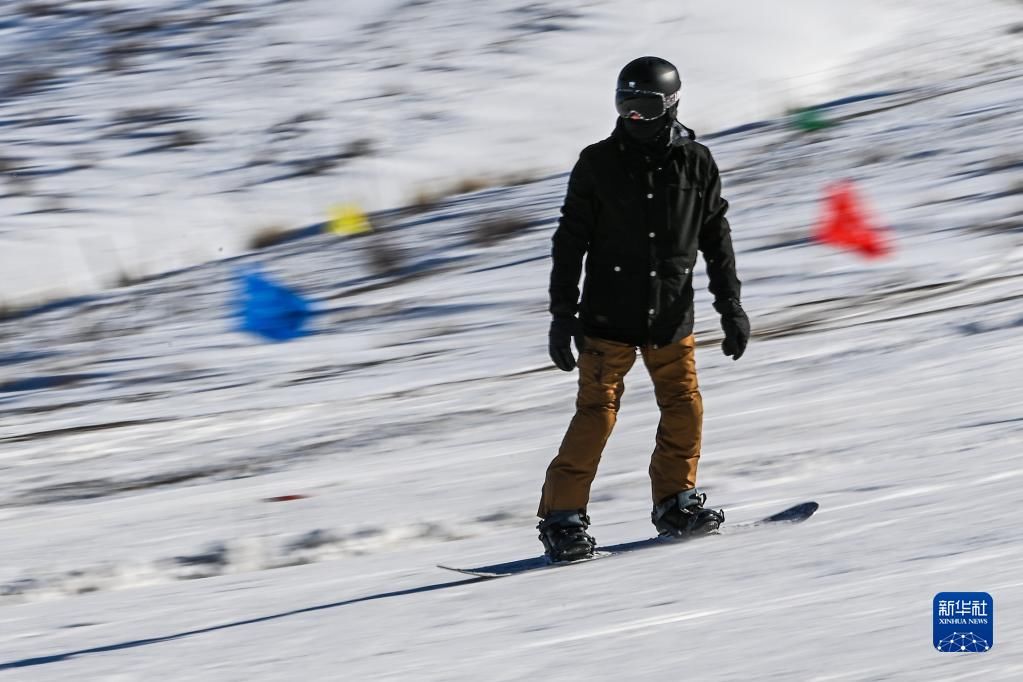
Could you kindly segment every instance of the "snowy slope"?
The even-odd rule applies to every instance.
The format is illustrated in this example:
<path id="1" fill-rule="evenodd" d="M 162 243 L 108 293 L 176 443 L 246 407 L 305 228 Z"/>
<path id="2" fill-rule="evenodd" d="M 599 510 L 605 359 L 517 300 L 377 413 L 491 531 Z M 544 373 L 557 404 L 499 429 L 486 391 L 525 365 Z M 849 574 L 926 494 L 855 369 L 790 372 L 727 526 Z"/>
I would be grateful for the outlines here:
<path id="1" fill-rule="evenodd" d="M 0 547 L 0 678 L 17 680 L 542 679 L 700 679 L 715 680 L 1018 679 L 1023 673 L 1023 562 L 1018 519 L 1023 271 L 1019 153 L 1022 84 L 1017 64 L 995 64 L 974 73 L 828 109 L 841 126 L 808 137 L 795 134 L 781 122 L 709 141 L 724 172 L 747 303 L 757 336 L 740 363 L 725 359 L 706 294 L 698 294 L 698 355 L 707 416 L 701 484 L 736 523 L 809 498 L 821 502 L 820 513 L 804 526 L 730 536 L 532 576 L 475 584 L 434 568 L 435 563 L 475 564 L 537 554 L 533 514 L 543 473 L 570 416 L 575 378 L 551 368 L 545 354 L 547 247 L 566 177 L 457 197 L 422 215 L 393 215 L 383 237 L 402 254 L 402 270 L 382 277 L 369 267 L 375 240 L 311 236 L 235 261 L 208 264 L 0 325 Z M 598 540 L 612 544 L 650 535 L 646 465 L 656 423 L 652 387 L 637 367 L 594 489 L 590 511 Z M 238 267 L 256 262 L 317 300 L 316 334 L 286 345 L 268 345 L 232 331 L 226 315 Z M 869 263 L 807 242 L 824 185 L 839 177 L 852 177 L 895 237 L 896 257 Z M 996 645 L 988 654 L 961 657 L 938 654 L 930 647 L 930 599 L 942 590 L 985 590 L 996 599 Z M 512 237 L 491 245 L 476 242 L 481 221 L 504 213 L 523 225 Z"/>
<path id="2" fill-rule="evenodd" d="M 504 0 L 356 1 L 314 0 L 227 2 L 219 0 L 42 0 L 4 4 L 0 36 L 0 306 L 30 304 L 107 288 L 122 282 L 244 252 L 257 232 L 319 223 L 335 203 L 354 200 L 371 209 L 394 207 L 467 181 L 502 184 L 507 178 L 540 177 L 567 169 L 582 146 L 605 135 L 612 124 L 611 93 L 618 68 L 636 55 L 655 52 L 679 63 L 686 84 L 681 113 L 689 124 L 704 133 L 779 115 L 787 109 L 851 93 L 900 89 L 976 72 L 1019 59 L 1019 36 L 1005 30 L 1021 20 L 1019 4 L 1008 0 L 921 0 L 840 2 L 735 0 L 723 3 Z"/>

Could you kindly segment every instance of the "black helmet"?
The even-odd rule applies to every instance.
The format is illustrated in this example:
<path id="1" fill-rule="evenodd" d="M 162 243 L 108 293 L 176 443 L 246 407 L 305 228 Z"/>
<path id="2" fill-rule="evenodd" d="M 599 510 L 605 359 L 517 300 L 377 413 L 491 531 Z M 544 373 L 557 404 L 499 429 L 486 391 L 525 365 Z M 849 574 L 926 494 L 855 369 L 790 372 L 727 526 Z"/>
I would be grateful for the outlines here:
<path id="1" fill-rule="evenodd" d="M 678 70 L 670 62 L 657 57 L 647 56 L 633 60 L 622 69 L 618 77 L 616 93 L 616 109 L 622 118 L 637 120 L 652 120 L 658 118 L 677 104 L 680 96 L 681 82 Z"/>

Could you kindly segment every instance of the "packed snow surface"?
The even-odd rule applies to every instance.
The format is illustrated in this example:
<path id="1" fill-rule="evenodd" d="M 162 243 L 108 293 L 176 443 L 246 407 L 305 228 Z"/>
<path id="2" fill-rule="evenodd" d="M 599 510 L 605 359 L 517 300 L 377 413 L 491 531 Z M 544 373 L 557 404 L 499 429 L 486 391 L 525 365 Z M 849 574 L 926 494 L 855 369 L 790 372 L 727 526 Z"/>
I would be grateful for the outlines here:
<path id="1" fill-rule="evenodd" d="M 571 154 L 541 181 L 449 198 L 422 210 L 379 214 L 378 234 L 346 239 L 316 232 L 250 255 L 200 265 L 0 322 L 0 680 L 559 679 L 853 680 L 857 679 L 1023 679 L 1023 560 L 1018 512 L 1023 391 L 1023 242 L 1021 69 L 996 47 L 1020 37 L 1000 25 L 939 77 L 898 88 L 864 87 L 822 113 L 836 125 L 812 134 L 797 133 L 784 118 L 706 140 L 720 164 L 754 339 L 738 363 L 720 354 L 720 331 L 698 273 L 697 356 L 707 415 L 699 484 L 736 524 L 808 499 L 822 506 L 807 524 L 717 537 L 521 577 L 479 582 L 438 569 L 435 564 L 477 565 L 538 555 L 533 517 L 544 473 L 571 415 L 576 377 L 552 368 L 546 355 L 548 250 Z M 658 413 L 649 380 L 637 365 L 590 499 L 591 531 L 605 545 L 650 536 L 647 466 Z M 312 298 L 318 311 L 310 336 L 275 345 L 236 332 L 230 314 L 240 270 L 254 266 Z M 853 179 L 874 221 L 889 230 L 895 255 L 869 262 L 809 240 L 828 183 Z M 995 643 L 985 654 L 942 654 L 931 646 L 931 603 L 936 592 L 987 591 L 995 598 Z M 179 191 L 166 216 L 202 213 L 191 174 L 204 163 L 188 150 L 156 196 Z M 335 3 L 250 4 L 268 16 L 294 5 L 289 31 L 335 39 L 315 18 Z M 294 68 L 355 78 L 323 49 Z M 388 2 L 348 16 L 353 40 Z M 315 193 L 327 180 L 316 175 L 288 182 L 293 191 Z M 405 3 L 444 12 L 454 22 L 461 3 Z M 107 197 L 112 216 L 119 205 L 104 180 L 87 197 Z M 181 103 L 231 105 L 185 91 Z M 83 74 L 62 88 L 103 88 Z M 465 14 L 458 35 L 474 36 L 475 15 Z M 26 31 L 21 18 L 0 21 L 0 31 Z M 570 5 L 583 18 L 611 4 Z M 155 64 L 173 70 L 177 53 L 170 48 Z M 923 42 L 907 65 L 935 56 Z M 934 22 L 935 45 L 949 28 Z M 38 230 L 57 231 L 46 213 Z M 992 15 L 1017 5 L 993 2 Z"/>

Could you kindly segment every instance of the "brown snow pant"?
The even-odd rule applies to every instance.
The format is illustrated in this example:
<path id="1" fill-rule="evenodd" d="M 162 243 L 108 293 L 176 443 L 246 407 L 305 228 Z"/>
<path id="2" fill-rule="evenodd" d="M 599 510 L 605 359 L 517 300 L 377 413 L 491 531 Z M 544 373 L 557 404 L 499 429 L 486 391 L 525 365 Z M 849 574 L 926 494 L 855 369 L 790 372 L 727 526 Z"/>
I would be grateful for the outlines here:
<path id="1" fill-rule="evenodd" d="M 557 455 L 548 467 L 538 512 L 541 519 L 554 510 L 581 510 L 587 507 L 590 489 L 605 445 L 614 427 L 624 389 L 624 378 L 635 362 L 636 346 L 588 337 L 578 363 L 579 385 L 575 413 Z M 701 444 L 703 409 L 695 365 L 695 338 L 691 335 L 677 343 L 660 347 L 646 346 L 639 348 L 654 386 L 656 399 L 661 415 L 649 469 L 654 503 L 695 486 Z"/>

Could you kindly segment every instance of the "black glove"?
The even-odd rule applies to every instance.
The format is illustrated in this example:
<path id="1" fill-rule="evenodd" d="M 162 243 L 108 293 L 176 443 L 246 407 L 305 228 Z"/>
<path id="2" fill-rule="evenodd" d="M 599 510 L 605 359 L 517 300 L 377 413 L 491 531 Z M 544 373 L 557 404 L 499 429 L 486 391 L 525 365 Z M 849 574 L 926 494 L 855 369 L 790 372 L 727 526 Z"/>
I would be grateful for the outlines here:
<path id="1" fill-rule="evenodd" d="M 750 324 L 747 316 L 737 299 L 731 298 L 715 301 L 714 308 L 721 316 L 721 324 L 725 337 L 722 343 L 722 350 L 725 355 L 737 360 L 743 355 L 750 337 Z"/>
<path id="2" fill-rule="evenodd" d="M 552 320 L 549 333 L 549 355 L 556 366 L 563 371 L 572 371 L 576 365 L 576 359 L 571 350 L 571 343 L 574 338 L 577 351 L 581 353 L 584 346 L 583 336 L 581 326 L 577 318 L 573 316 L 555 316 Z"/>

